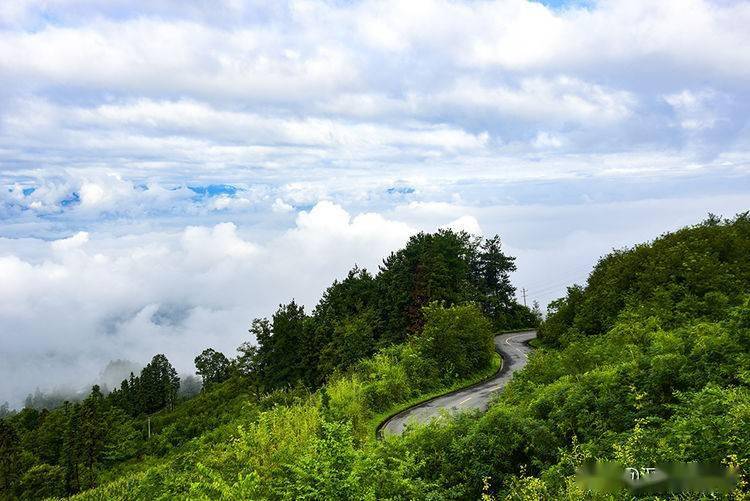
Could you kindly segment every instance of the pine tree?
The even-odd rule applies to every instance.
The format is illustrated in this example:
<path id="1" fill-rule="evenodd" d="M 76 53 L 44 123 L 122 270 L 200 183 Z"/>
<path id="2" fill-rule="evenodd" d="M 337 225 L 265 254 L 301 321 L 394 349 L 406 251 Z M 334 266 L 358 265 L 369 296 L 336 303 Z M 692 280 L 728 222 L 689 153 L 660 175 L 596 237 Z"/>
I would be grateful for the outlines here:
<path id="1" fill-rule="evenodd" d="M 164 354 L 157 354 L 152 359 L 150 363 L 143 369 L 139 378 L 132 380 L 137 388 L 136 395 L 138 399 L 137 405 L 142 413 L 149 414 L 165 408 L 173 408 L 176 401 L 180 383 L 177 373 Z"/>
<path id="2" fill-rule="evenodd" d="M 482 243 L 476 257 L 474 269 L 480 299 L 484 312 L 493 322 L 496 328 L 503 328 L 512 327 L 515 302 L 515 289 L 510 281 L 510 273 L 516 270 L 515 258 L 505 255 L 501 249 L 501 241 L 499 236 L 495 235 Z"/>
<path id="3" fill-rule="evenodd" d="M 105 405 L 104 398 L 98 385 L 94 385 L 91 393 L 82 404 L 80 408 L 80 425 L 78 437 L 82 461 L 85 468 L 85 473 L 82 487 L 87 488 L 91 487 L 95 484 L 96 468 L 100 460 L 104 446 L 105 435 L 104 418 L 104 411 Z"/>
<path id="4" fill-rule="evenodd" d="M 64 411 L 67 417 L 67 425 L 63 441 L 63 452 L 62 463 L 64 469 L 65 485 L 65 489 L 67 493 L 72 494 L 80 490 L 79 459 L 79 455 L 80 447 L 78 438 L 80 430 L 80 410 L 78 404 L 72 404 L 65 402 L 64 407 Z"/>

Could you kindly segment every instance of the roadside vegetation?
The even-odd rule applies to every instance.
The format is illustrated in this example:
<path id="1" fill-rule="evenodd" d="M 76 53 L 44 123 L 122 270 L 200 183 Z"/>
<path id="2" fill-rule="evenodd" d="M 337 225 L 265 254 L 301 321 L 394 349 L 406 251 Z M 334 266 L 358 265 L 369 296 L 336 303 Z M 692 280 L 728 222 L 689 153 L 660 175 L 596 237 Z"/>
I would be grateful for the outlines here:
<path id="1" fill-rule="evenodd" d="M 507 278 L 512 259 L 492 278 L 500 253 L 486 250 L 493 244 L 449 232 L 415 236 L 406 248 L 388 257 L 376 277 L 356 268 L 343 281 L 332 284 L 310 317 L 296 304 L 282 305 L 271 319 L 254 321 L 251 328 L 260 344 L 243 346 L 222 381 L 213 381 L 198 397 L 171 406 L 167 398 L 152 418 L 152 438 L 145 438 L 143 412 L 134 417 L 118 406 L 114 397 L 92 396 L 80 405 L 79 435 L 74 435 L 64 407 L 43 415 L 25 410 L 2 421 L 4 496 L 34 498 L 67 494 L 71 444 L 88 444 L 91 429 L 84 419 L 101 403 L 101 415 L 118 415 L 123 425 L 110 427 L 93 459 L 79 451 L 74 462 L 84 483 L 76 499 L 570 499 L 632 499 L 631 493 L 593 494 L 575 482 L 576 469 L 587 461 L 606 460 L 641 468 L 664 462 L 702 461 L 733 466 L 740 476 L 736 491 L 724 497 L 748 500 L 750 457 L 750 216 L 742 214 L 727 221 L 715 217 L 633 248 L 614 251 L 600 260 L 584 286 L 570 286 L 567 296 L 551 304 L 531 358 L 485 414 L 469 413 L 410 429 L 402 436 L 374 440 L 369 422 L 395 405 L 446 388 L 489 369 L 492 362 L 492 334 L 503 328 L 527 326 L 535 317 L 513 301 Z M 57 422 L 62 434 L 41 432 Z M 45 456 L 47 450 L 58 450 L 58 456 Z M 698 493 L 680 499 L 702 499 Z M 208 353 L 206 360 L 222 360 Z"/>
<path id="2" fill-rule="evenodd" d="M 300 461 L 311 447 L 320 448 L 326 432 L 349 441 L 359 451 L 372 440 L 375 416 L 404 402 L 484 376 L 493 364 L 492 334 L 497 330 L 535 324 L 539 316 L 515 301 L 509 275 L 515 268 L 512 257 L 502 254 L 499 237 L 485 240 L 443 229 L 435 234 L 415 234 L 404 248 L 386 258 L 376 276 L 356 267 L 342 280 L 332 283 L 310 315 L 294 301 L 281 305 L 271 317 L 255 319 L 250 326 L 251 337 L 232 359 L 209 348 L 196 357 L 196 368 L 203 381 L 203 390 L 190 400 L 180 396 L 178 375 L 164 355 L 157 355 L 138 375 L 134 374 L 106 396 L 97 386 L 83 402 L 67 402 L 54 409 L 27 408 L 0 420 L 0 497 L 34 499 L 66 496 L 80 492 L 95 498 L 146 498 L 225 495 L 259 497 L 291 496 L 290 486 L 273 486 L 276 475 L 283 484 L 292 458 Z M 254 444 L 246 449 L 238 446 L 244 441 Z"/>

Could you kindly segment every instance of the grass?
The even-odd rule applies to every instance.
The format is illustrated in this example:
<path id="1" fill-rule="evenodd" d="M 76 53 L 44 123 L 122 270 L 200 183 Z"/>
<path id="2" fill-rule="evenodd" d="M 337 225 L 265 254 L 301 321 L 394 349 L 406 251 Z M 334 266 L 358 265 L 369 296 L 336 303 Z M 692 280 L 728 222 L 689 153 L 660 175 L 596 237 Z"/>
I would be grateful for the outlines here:
<path id="1" fill-rule="evenodd" d="M 502 358 L 498 353 L 494 353 L 489 366 L 483 370 L 471 376 L 455 382 L 454 384 L 448 387 L 444 387 L 397 404 L 384 411 L 373 416 L 367 423 L 368 436 L 375 438 L 377 427 L 388 418 L 402 411 L 431 399 L 471 385 L 482 381 L 488 378 L 497 372 L 502 367 Z"/>

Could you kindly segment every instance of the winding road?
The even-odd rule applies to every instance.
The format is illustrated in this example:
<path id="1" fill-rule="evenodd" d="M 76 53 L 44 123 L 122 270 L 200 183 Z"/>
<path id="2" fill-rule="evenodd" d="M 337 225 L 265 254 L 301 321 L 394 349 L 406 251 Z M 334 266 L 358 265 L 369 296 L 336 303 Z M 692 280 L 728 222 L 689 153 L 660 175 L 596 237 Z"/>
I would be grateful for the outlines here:
<path id="1" fill-rule="evenodd" d="M 393 416 L 378 428 L 379 435 L 401 434 L 409 423 L 425 423 L 439 416 L 444 412 L 451 414 L 473 409 L 486 410 L 493 395 L 503 388 L 510 380 L 514 372 L 524 367 L 528 359 L 528 354 L 531 350 L 527 343 L 537 335 L 535 330 L 511 333 L 497 335 L 494 339 L 496 350 L 502 355 L 503 361 L 502 368 L 491 378 L 479 383 L 435 398 L 409 408 Z"/>

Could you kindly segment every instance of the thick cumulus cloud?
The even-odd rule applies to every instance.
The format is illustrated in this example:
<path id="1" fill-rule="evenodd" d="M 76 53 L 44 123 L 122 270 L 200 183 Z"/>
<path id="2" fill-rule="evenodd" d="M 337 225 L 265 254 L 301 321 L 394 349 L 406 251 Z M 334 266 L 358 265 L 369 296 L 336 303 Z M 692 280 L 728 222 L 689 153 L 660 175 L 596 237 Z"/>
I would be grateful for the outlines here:
<path id="1" fill-rule="evenodd" d="M 47 241 L 36 239 L 0 239 L 0 316 L 2 349 L 0 364 L 0 395 L 17 403 L 24 393 L 50 384 L 49 374 L 54 374 L 54 383 L 79 384 L 94 380 L 109 360 L 124 358 L 142 363 L 154 353 L 165 353 L 183 372 L 192 370 L 192 358 L 204 348 L 211 346 L 231 354 L 242 341 L 250 339 L 247 330 L 252 317 L 271 314 L 279 303 L 293 298 L 311 307 L 334 278 L 343 276 L 355 263 L 373 270 L 388 252 L 402 246 L 414 228 L 369 212 L 352 217 L 338 205 L 324 201 L 297 215 L 294 227 L 266 241 L 255 241 L 234 224 L 226 221 L 212 226 L 191 226 L 175 232 L 155 232 L 117 236 L 78 232 L 66 238 Z"/>

